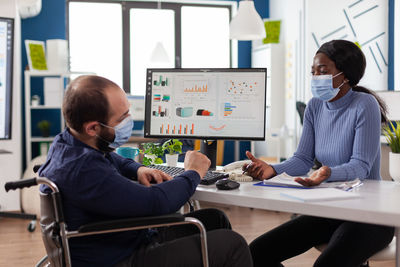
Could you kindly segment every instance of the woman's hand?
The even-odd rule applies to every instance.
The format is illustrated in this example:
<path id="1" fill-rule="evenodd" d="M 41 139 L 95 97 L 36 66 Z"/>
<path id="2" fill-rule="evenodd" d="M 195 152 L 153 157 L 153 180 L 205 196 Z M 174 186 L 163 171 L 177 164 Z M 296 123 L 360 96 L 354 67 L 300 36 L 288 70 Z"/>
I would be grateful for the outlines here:
<path id="1" fill-rule="evenodd" d="M 275 171 L 270 165 L 263 161 L 254 157 L 249 151 L 246 151 L 246 155 L 252 162 L 249 164 L 244 164 L 242 168 L 242 170 L 252 177 L 260 180 L 267 179 L 268 179 L 276 175 Z"/>
<path id="2" fill-rule="evenodd" d="M 320 184 L 324 181 L 329 178 L 331 174 L 331 170 L 330 167 L 326 166 L 322 166 L 322 167 L 317 170 L 318 171 L 313 172 L 311 176 L 308 178 L 302 179 L 304 178 L 295 178 L 295 181 L 305 186 L 315 186 Z"/>

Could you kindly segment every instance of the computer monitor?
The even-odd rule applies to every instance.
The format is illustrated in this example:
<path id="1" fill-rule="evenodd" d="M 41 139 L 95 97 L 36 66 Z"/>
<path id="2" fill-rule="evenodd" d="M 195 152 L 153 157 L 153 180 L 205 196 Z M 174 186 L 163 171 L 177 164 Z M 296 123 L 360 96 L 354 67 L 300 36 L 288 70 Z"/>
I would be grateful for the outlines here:
<path id="1" fill-rule="evenodd" d="M 0 17 L 0 139 L 11 139 L 11 129 L 12 107 L 12 90 L 13 68 L 13 40 L 14 20 L 11 18 L 6 18 Z"/>
<path id="2" fill-rule="evenodd" d="M 148 69 L 146 80 L 145 125 L 144 133 L 145 137 L 162 138 L 180 138 L 214 140 L 222 139 L 239 140 L 265 140 L 266 81 L 267 73 L 265 68 L 238 69 L 228 68 L 213 68 L 211 69 Z M 215 166 L 216 141 L 209 147 L 204 145 L 201 150 L 208 155 Z"/>

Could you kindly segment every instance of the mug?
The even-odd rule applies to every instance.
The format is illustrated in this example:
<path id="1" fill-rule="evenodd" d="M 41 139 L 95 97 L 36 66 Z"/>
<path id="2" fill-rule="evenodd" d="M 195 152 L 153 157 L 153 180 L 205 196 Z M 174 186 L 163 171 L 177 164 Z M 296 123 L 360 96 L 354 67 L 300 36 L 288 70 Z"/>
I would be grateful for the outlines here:
<path id="1" fill-rule="evenodd" d="M 138 148 L 130 147 L 119 147 L 116 149 L 116 153 L 123 157 L 133 159 L 139 154 L 139 150 Z"/>

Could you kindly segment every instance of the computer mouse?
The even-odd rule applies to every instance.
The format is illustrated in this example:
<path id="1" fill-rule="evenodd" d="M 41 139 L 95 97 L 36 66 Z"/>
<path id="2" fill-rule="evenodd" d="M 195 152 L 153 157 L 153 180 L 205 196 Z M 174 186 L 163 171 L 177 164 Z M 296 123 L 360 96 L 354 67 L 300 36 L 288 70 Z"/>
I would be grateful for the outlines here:
<path id="1" fill-rule="evenodd" d="M 224 179 L 218 180 L 216 183 L 216 187 L 221 190 L 232 190 L 238 188 L 240 185 L 241 184 L 228 178 L 226 178 Z"/>

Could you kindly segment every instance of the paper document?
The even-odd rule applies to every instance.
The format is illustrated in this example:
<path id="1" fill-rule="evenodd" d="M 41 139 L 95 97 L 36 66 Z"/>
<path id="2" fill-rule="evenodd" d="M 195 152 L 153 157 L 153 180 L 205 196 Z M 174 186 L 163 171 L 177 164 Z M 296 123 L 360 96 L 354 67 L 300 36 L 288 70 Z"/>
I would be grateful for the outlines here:
<path id="1" fill-rule="evenodd" d="M 295 177 L 291 176 L 284 172 L 285 173 L 283 173 L 272 178 L 263 180 L 264 185 L 284 186 L 291 187 L 305 187 L 295 181 L 294 180 Z"/>
<path id="2" fill-rule="evenodd" d="M 343 190 L 348 191 L 354 188 L 361 186 L 362 184 L 361 180 L 357 179 L 351 181 L 343 182 L 326 182 L 319 184 L 321 185 L 310 187 L 306 187 L 294 181 L 295 176 L 291 176 L 284 172 L 285 173 L 283 173 L 272 178 L 263 180 L 263 184 L 266 185 L 276 186 L 296 188 L 335 188 Z M 302 178 L 307 178 L 305 177 L 299 177 Z"/>
<path id="3" fill-rule="evenodd" d="M 339 189 L 333 188 L 320 188 L 315 190 L 288 190 L 284 192 L 281 192 L 281 195 L 287 197 L 301 201 L 306 202 L 319 201 L 336 200 L 356 198 L 359 198 L 360 196 L 358 193 L 345 191 Z"/>

